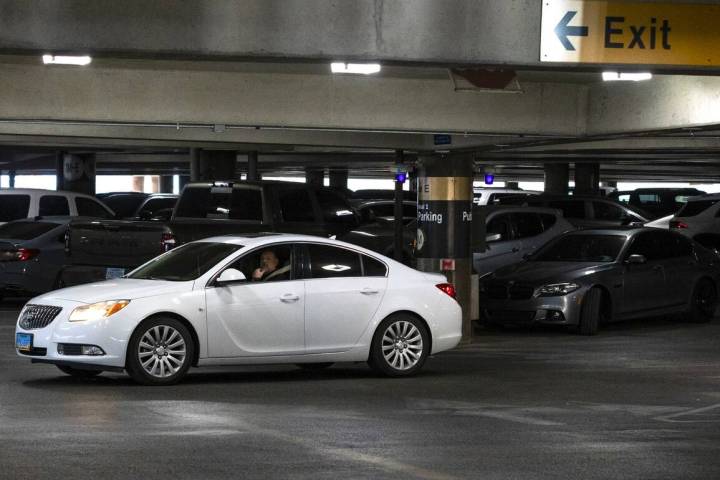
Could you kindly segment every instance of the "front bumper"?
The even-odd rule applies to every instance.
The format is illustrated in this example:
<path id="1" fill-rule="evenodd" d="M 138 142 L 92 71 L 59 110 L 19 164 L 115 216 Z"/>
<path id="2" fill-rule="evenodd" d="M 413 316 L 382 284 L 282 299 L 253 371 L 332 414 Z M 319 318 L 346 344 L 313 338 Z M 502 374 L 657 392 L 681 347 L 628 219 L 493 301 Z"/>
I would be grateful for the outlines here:
<path id="1" fill-rule="evenodd" d="M 584 296 L 587 289 L 581 288 L 567 295 L 551 297 L 534 297 L 527 299 L 493 299 L 484 294 L 480 294 L 480 306 L 484 320 L 490 323 L 510 325 L 548 324 L 561 325 L 578 325 Z"/>
<path id="2" fill-rule="evenodd" d="M 25 333 L 34 335 L 31 352 L 16 350 L 17 354 L 22 357 L 31 359 L 35 362 L 58 364 L 79 367 L 92 367 L 98 369 L 116 370 L 124 368 L 127 343 L 126 335 L 117 327 L 122 311 L 109 318 L 93 322 L 68 322 L 72 310 L 83 303 L 64 300 L 53 300 L 51 306 L 62 307 L 62 311 L 45 328 L 31 329 L 24 329 L 17 323 L 16 328 L 16 333 Z M 105 355 L 87 355 L 63 354 L 58 352 L 58 344 L 85 345 L 98 346 L 104 351 Z M 115 325 L 108 323 L 112 321 Z"/>

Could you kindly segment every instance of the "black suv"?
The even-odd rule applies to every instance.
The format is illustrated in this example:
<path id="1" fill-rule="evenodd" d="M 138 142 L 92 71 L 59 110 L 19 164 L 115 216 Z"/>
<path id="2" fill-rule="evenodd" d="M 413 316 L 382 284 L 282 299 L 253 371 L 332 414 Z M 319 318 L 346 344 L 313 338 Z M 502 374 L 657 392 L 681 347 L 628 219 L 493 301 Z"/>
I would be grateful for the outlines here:
<path id="1" fill-rule="evenodd" d="M 608 197 L 621 203 L 627 205 L 641 209 L 656 217 L 664 217 L 678 212 L 687 202 L 688 198 L 706 194 L 706 192 L 693 188 L 642 188 L 631 191 L 612 192 Z"/>

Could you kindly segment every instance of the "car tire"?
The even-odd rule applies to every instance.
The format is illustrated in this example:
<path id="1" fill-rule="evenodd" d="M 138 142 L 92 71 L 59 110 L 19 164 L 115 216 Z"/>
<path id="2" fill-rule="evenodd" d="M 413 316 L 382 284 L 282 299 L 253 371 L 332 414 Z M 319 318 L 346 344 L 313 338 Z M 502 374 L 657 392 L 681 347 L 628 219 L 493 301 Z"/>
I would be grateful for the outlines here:
<path id="1" fill-rule="evenodd" d="M 370 349 L 368 363 L 373 370 L 384 375 L 392 377 L 400 377 L 413 375 L 421 369 L 429 355 L 430 345 L 430 336 L 423 322 L 409 314 L 394 314 L 382 321 L 376 330 Z"/>
<path id="2" fill-rule="evenodd" d="M 89 379 L 98 376 L 103 371 L 99 370 L 94 370 L 82 369 L 68 366 L 64 365 L 56 365 L 59 370 L 64 373 L 71 376 L 78 378 L 84 378 Z"/>
<path id="3" fill-rule="evenodd" d="M 602 298 L 603 292 L 598 288 L 591 288 L 586 294 L 583 300 L 578 328 L 578 334 L 589 336 L 597 334 L 601 316 Z"/>
<path id="4" fill-rule="evenodd" d="M 317 371 L 326 369 L 330 367 L 335 364 L 332 362 L 324 362 L 322 363 L 307 363 L 297 364 L 295 365 L 301 369 L 311 371 Z"/>
<path id="5" fill-rule="evenodd" d="M 694 287 L 691 299 L 690 309 L 687 315 L 687 319 L 691 322 L 696 323 L 702 323 L 709 322 L 714 316 L 718 300 L 718 296 L 716 287 L 712 281 L 708 279 L 701 279 Z"/>
<path id="6" fill-rule="evenodd" d="M 153 386 L 170 385 L 177 383 L 185 376 L 194 358 L 195 347 L 192 336 L 184 324 L 176 319 L 169 317 L 155 317 L 143 321 L 135 330 L 130 339 L 127 352 L 126 369 L 131 378 L 140 384 Z"/>

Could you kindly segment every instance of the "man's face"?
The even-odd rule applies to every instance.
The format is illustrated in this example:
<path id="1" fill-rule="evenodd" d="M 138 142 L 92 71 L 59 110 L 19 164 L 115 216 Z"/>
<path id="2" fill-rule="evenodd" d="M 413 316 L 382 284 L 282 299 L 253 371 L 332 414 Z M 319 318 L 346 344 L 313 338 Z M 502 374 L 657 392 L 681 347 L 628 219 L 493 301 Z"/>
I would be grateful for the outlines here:
<path id="1" fill-rule="evenodd" d="M 276 269 L 278 265 L 279 261 L 276 255 L 271 251 L 264 251 L 261 255 L 261 267 L 265 270 L 271 271 Z"/>

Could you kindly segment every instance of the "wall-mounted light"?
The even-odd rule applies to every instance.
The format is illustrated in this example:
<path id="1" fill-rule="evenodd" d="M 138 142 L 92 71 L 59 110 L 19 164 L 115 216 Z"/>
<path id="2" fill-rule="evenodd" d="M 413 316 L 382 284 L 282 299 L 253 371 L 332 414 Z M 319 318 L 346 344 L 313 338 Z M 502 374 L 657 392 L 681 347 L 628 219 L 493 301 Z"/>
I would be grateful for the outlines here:
<path id="1" fill-rule="evenodd" d="M 613 72 L 610 71 L 602 73 L 602 77 L 604 81 L 643 81 L 652 79 L 652 73 L 629 73 Z"/>
<path id="2" fill-rule="evenodd" d="M 330 64 L 332 73 L 361 74 L 366 75 L 377 73 L 381 71 L 381 65 L 376 63 L 360 64 L 362 63 L 350 63 L 334 62 Z"/>
<path id="3" fill-rule="evenodd" d="M 484 178 L 484 180 L 485 184 L 490 185 L 492 185 L 494 182 L 494 174 L 490 173 L 485 173 Z"/>
<path id="4" fill-rule="evenodd" d="M 93 59 L 89 56 L 79 56 L 57 55 L 53 55 L 47 54 L 42 56 L 43 63 L 47 65 L 49 64 L 62 65 L 69 65 L 84 66 L 90 64 Z"/>

